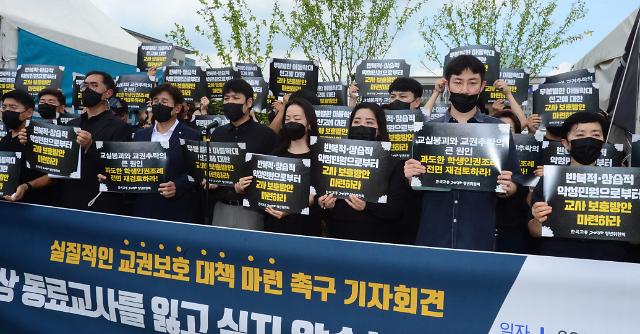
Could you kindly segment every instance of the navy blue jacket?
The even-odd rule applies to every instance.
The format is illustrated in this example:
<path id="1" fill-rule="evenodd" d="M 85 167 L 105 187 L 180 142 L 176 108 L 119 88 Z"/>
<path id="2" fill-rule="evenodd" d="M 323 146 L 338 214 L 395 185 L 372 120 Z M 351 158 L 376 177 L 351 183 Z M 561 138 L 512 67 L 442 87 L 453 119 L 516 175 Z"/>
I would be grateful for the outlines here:
<path id="1" fill-rule="evenodd" d="M 148 194 L 135 194 L 133 204 L 132 215 L 141 217 L 183 222 L 193 222 L 198 206 L 194 183 L 189 181 L 187 176 L 188 168 L 184 153 L 183 148 L 180 144 L 180 139 L 191 140 L 200 140 L 200 134 L 195 130 L 179 122 L 172 134 L 169 141 L 170 146 L 167 154 L 168 162 L 165 177 L 165 182 L 173 181 L 176 185 L 176 195 L 172 198 L 167 199 L 158 193 Z M 135 132 L 133 140 L 138 142 L 151 141 L 153 131 L 153 127 L 148 127 Z"/>

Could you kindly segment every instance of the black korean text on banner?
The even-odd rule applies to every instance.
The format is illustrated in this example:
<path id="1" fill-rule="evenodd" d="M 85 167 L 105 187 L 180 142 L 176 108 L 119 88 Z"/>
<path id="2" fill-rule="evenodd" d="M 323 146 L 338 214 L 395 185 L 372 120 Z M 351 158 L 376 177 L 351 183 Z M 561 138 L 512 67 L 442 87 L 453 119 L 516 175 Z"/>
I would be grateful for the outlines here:
<path id="1" fill-rule="evenodd" d="M 545 84 L 554 83 L 584 83 L 595 82 L 595 68 L 590 68 L 588 69 L 583 69 L 562 73 L 556 75 L 550 76 L 545 79 Z"/>
<path id="2" fill-rule="evenodd" d="M 207 96 L 211 99 L 223 99 L 222 91 L 224 84 L 228 81 L 232 79 L 239 78 L 239 73 L 234 68 L 228 67 L 222 68 L 214 68 L 206 69 L 205 74 L 205 79 L 207 86 Z"/>
<path id="3" fill-rule="evenodd" d="M 529 74 L 525 69 L 519 69 L 505 68 L 500 70 L 500 79 L 504 80 L 508 86 L 513 96 L 518 103 L 523 106 L 528 104 Z M 506 99 L 506 97 L 502 91 L 496 89 L 492 81 L 492 83 L 487 82 L 484 92 L 487 98 L 486 102 L 490 104 L 500 99 Z"/>
<path id="4" fill-rule="evenodd" d="M 4 95 L 6 93 L 15 89 L 15 84 L 17 73 L 16 69 L 5 68 L 0 70 L 0 95 Z"/>
<path id="5" fill-rule="evenodd" d="M 151 68 L 158 68 L 170 65 L 175 49 L 172 43 L 143 43 L 138 47 L 137 62 L 137 67 L 141 72 L 145 72 Z"/>
<path id="6" fill-rule="evenodd" d="M 318 66 L 314 61 L 304 60 L 281 59 L 273 58 L 270 64 L 269 88 L 276 97 L 285 95 L 303 89 L 310 91 L 316 94 L 318 87 Z"/>
<path id="7" fill-rule="evenodd" d="M 347 90 L 347 86 L 341 82 L 319 82 L 317 95 L 319 99 L 321 105 L 346 106 L 348 101 Z"/>
<path id="8" fill-rule="evenodd" d="M 351 108 L 346 106 L 314 106 L 317 119 L 318 129 L 318 133 L 320 137 L 335 138 L 347 138 L 350 125 L 349 121 L 351 113 Z"/>
<path id="9" fill-rule="evenodd" d="M 252 86 L 254 93 L 253 112 L 262 112 L 267 106 L 267 98 L 269 94 L 269 84 L 261 77 L 243 77 L 243 81 L 244 80 Z"/>
<path id="10" fill-rule="evenodd" d="M 421 190 L 437 188 L 502 192 L 502 188 L 497 183 L 497 177 L 501 171 L 508 157 L 510 128 L 508 124 L 461 124 L 428 122 L 423 124 L 422 128 L 415 134 L 413 148 L 413 159 L 420 161 L 426 168 L 426 173 L 412 179 L 411 186 L 415 189 Z"/>
<path id="11" fill-rule="evenodd" d="M 27 167 L 45 173 L 57 176 L 77 179 L 80 178 L 80 168 L 79 163 L 80 151 L 80 147 L 76 140 L 77 136 L 75 128 L 71 127 L 44 122 L 30 121 L 27 127 L 27 132 L 29 136 L 29 142 L 25 156 L 25 162 Z"/>
<path id="12" fill-rule="evenodd" d="M 246 191 L 243 206 L 263 211 L 268 207 L 291 214 L 309 214 L 309 196 L 311 192 L 310 159 L 298 159 L 248 153 L 246 157 L 247 171 L 251 171 L 253 179 Z"/>
<path id="13" fill-rule="evenodd" d="M 486 73 L 484 78 L 488 85 L 492 85 L 499 78 L 500 72 L 500 52 L 495 46 L 481 45 L 469 45 L 451 49 L 445 57 L 444 64 L 445 69 L 449 61 L 460 55 L 470 55 L 475 57 L 481 61 L 485 66 Z"/>
<path id="14" fill-rule="evenodd" d="M 354 195 L 368 202 L 379 203 L 386 203 L 390 171 L 391 167 L 390 142 L 367 141 L 317 137 L 311 136 L 312 162 L 312 184 L 320 196 L 331 192 L 338 198 L 345 199 L 350 195 Z"/>
<path id="15" fill-rule="evenodd" d="M 433 107 L 429 115 L 429 120 L 433 120 L 437 119 L 441 117 L 444 117 L 449 110 L 450 108 L 450 104 L 448 103 L 436 103 Z"/>
<path id="16" fill-rule="evenodd" d="M 97 141 L 96 145 L 99 161 L 101 166 L 100 173 L 107 178 L 100 183 L 99 191 L 129 193 L 158 193 L 159 184 L 165 182 L 166 169 L 167 165 L 167 151 L 169 147 L 169 142 L 107 142 Z"/>
<path id="17" fill-rule="evenodd" d="M 197 115 L 194 120 L 194 124 L 200 129 L 202 135 L 206 135 L 212 133 L 217 128 L 224 125 L 228 124 L 229 122 L 228 118 L 222 115 Z"/>
<path id="18" fill-rule="evenodd" d="M 381 104 L 389 103 L 389 86 L 397 77 L 409 77 L 410 73 L 410 65 L 403 59 L 389 59 L 387 60 L 363 60 L 356 68 L 355 79 L 359 88 L 359 94 L 362 98 L 362 102 L 371 102 Z"/>
<path id="19" fill-rule="evenodd" d="M 542 141 L 542 153 L 538 166 L 549 165 L 568 165 L 571 161 L 571 157 L 569 151 L 563 146 L 561 142 L 549 141 Z M 596 166 L 603 167 L 621 167 L 624 159 L 623 144 L 617 144 L 605 143 L 601 151 L 601 154 L 596 161 Z"/>
<path id="20" fill-rule="evenodd" d="M 533 93 L 533 97 L 534 113 L 539 114 L 542 119 L 542 124 L 546 127 L 560 127 L 569 116 L 577 112 L 598 112 L 599 108 L 599 92 L 597 83 L 558 83 L 554 84 L 541 84 Z"/>
<path id="21" fill-rule="evenodd" d="M 553 209 L 542 227 L 542 237 L 551 237 L 627 241 L 636 243 L 640 241 L 640 183 L 640 168 L 615 167 L 611 168 L 591 167 L 544 166 L 544 192 L 545 200 Z"/>
<path id="22" fill-rule="evenodd" d="M 235 66 L 241 78 L 250 77 L 263 77 L 262 71 L 260 67 L 258 65 L 251 63 L 236 63 Z"/>
<path id="23" fill-rule="evenodd" d="M 633 135 L 632 136 L 632 140 L 631 161 L 631 166 L 634 167 L 640 167 L 640 135 L 636 134 L 635 134 Z"/>
<path id="24" fill-rule="evenodd" d="M 189 168 L 189 175 L 197 184 L 201 184 L 204 179 L 205 175 L 208 175 L 208 183 L 223 186 L 233 186 L 244 174 L 244 165 L 246 150 L 246 143 L 203 142 L 186 140 L 183 144 L 187 161 Z"/>
<path id="25" fill-rule="evenodd" d="M 424 116 L 420 110 L 385 110 L 387 128 L 391 144 L 391 155 L 396 158 L 403 160 L 411 159 L 412 154 L 412 145 L 416 129 L 421 129 L 424 121 Z"/>
<path id="26" fill-rule="evenodd" d="M 523 186 L 534 186 L 537 184 L 538 180 L 534 173 L 539 164 L 542 148 L 542 142 L 537 139 L 534 135 L 524 134 L 514 134 L 513 137 L 517 156 L 520 163 L 520 173 L 521 181 Z"/>
<path id="27" fill-rule="evenodd" d="M 124 75 L 116 77 L 116 97 L 121 99 L 127 103 L 129 111 L 134 114 L 141 110 L 147 109 L 147 102 L 150 96 L 149 95 L 154 85 L 147 75 L 143 74 L 132 74 L 130 75 Z"/>
<path id="28" fill-rule="evenodd" d="M 82 110 L 83 107 L 82 102 L 82 94 L 80 88 L 84 82 L 86 76 L 83 74 L 73 72 L 72 75 L 72 106 L 74 111 Z"/>
<path id="29" fill-rule="evenodd" d="M 20 175 L 22 163 L 22 152 L 14 152 L 0 151 L 0 196 L 13 195 L 20 184 Z"/>
<path id="30" fill-rule="evenodd" d="M 15 89 L 25 91 L 35 98 L 40 91 L 46 88 L 55 89 L 55 90 L 60 89 L 63 78 L 64 70 L 64 66 L 42 65 L 36 65 L 28 64 L 26 65 L 19 65 L 17 69 L 15 83 Z"/>
<path id="31" fill-rule="evenodd" d="M 200 102 L 200 99 L 207 94 L 207 84 L 205 80 L 205 73 L 201 67 L 197 66 L 168 66 L 163 69 L 164 77 L 164 83 L 168 83 L 180 90 L 186 102 Z"/>

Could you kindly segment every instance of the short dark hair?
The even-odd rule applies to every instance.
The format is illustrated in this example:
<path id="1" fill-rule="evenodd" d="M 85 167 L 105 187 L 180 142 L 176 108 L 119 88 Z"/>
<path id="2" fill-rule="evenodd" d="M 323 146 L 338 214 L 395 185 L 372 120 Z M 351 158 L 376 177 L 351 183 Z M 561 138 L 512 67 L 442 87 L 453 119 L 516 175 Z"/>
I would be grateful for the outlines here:
<path id="1" fill-rule="evenodd" d="M 90 71 L 86 73 L 85 78 L 89 77 L 91 75 L 98 75 L 102 76 L 103 80 L 103 84 L 106 86 L 107 90 L 111 89 L 113 91 L 114 97 L 115 95 L 116 89 L 116 85 L 114 80 L 112 76 L 109 74 L 105 72 L 101 71 L 97 71 L 93 70 L 95 71 Z"/>
<path id="2" fill-rule="evenodd" d="M 27 109 L 35 109 L 35 105 L 34 98 L 30 94 L 25 91 L 21 90 L 12 90 L 2 95 L 0 99 L 4 104 L 5 99 L 11 98 L 15 100 L 19 103 L 23 105 Z"/>
<path id="3" fill-rule="evenodd" d="M 150 98 L 152 99 L 161 93 L 164 92 L 168 93 L 174 101 L 174 106 L 184 103 L 184 98 L 182 92 L 178 89 L 170 84 L 164 83 L 153 88 L 150 93 Z"/>
<path id="4" fill-rule="evenodd" d="M 320 105 L 320 100 L 316 94 L 310 90 L 308 89 L 301 89 L 291 93 L 291 94 L 289 98 L 290 101 L 294 99 L 300 99 L 298 98 L 304 99 L 313 105 Z"/>
<path id="5" fill-rule="evenodd" d="M 388 91 L 390 95 L 393 91 L 400 92 L 409 92 L 413 93 L 416 98 L 422 97 L 423 93 L 423 88 L 421 84 L 416 80 L 412 78 L 406 77 L 397 77 L 391 84 Z"/>
<path id="6" fill-rule="evenodd" d="M 519 119 L 518 118 L 511 110 L 504 110 L 494 114 L 493 117 L 498 118 L 509 118 L 514 124 L 514 132 L 517 133 L 521 133 L 522 131 L 522 126 Z"/>
<path id="7" fill-rule="evenodd" d="M 350 127 L 356 114 L 358 110 L 363 109 L 368 109 L 372 110 L 376 119 L 378 126 L 378 135 L 376 140 L 381 141 L 389 141 L 389 137 L 386 120 L 386 116 L 384 111 L 382 107 L 376 103 L 368 102 L 363 102 L 358 104 L 354 107 L 350 116 L 349 122 L 348 126 Z"/>
<path id="8" fill-rule="evenodd" d="M 448 80 L 450 79 L 452 75 L 460 75 L 463 71 L 467 69 L 476 74 L 480 74 L 481 80 L 485 80 L 486 70 L 484 64 L 480 60 L 474 56 L 468 55 L 459 55 L 449 61 L 444 70 L 445 79 Z"/>
<path id="9" fill-rule="evenodd" d="M 561 135 L 563 139 L 567 139 L 567 134 L 571 131 L 573 127 L 579 124 L 592 123 L 599 123 L 602 129 L 603 135 L 605 138 L 607 135 L 608 127 L 608 123 L 604 116 L 596 112 L 592 112 L 585 111 L 581 112 L 577 112 L 568 117 L 564 122 L 562 126 L 562 133 Z"/>
<path id="10" fill-rule="evenodd" d="M 46 88 L 45 88 L 38 93 L 37 97 L 38 101 L 42 96 L 47 95 L 51 95 L 55 96 L 58 101 L 62 106 L 66 105 L 66 100 L 65 96 L 62 91 L 58 89 Z"/>
<path id="11" fill-rule="evenodd" d="M 233 79 L 226 81 L 221 92 L 223 96 L 229 92 L 233 92 L 243 94 L 248 101 L 249 98 L 254 99 L 254 92 L 252 86 L 243 79 Z"/>

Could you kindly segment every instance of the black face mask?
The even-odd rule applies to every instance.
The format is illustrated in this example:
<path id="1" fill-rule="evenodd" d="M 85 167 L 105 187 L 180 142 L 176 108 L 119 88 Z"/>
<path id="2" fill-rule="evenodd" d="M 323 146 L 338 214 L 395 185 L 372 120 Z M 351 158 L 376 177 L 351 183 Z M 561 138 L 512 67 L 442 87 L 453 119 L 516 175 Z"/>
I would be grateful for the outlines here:
<path id="1" fill-rule="evenodd" d="M 102 100 L 102 94 L 99 93 L 89 88 L 86 88 L 82 93 L 82 102 L 83 106 L 91 108 L 99 104 Z"/>
<path id="2" fill-rule="evenodd" d="M 2 121 L 8 129 L 13 130 L 17 129 L 23 123 L 20 119 L 20 113 L 18 112 L 9 111 L 5 111 L 3 112 L 2 113 Z"/>
<path id="3" fill-rule="evenodd" d="M 469 112 L 475 108 L 478 101 L 479 94 L 471 95 L 450 92 L 450 100 L 453 107 L 458 111 L 462 113 L 465 113 Z"/>
<path id="4" fill-rule="evenodd" d="M 407 110 L 411 109 L 410 104 L 411 103 L 405 102 L 397 99 L 392 102 L 383 106 L 384 109 L 391 110 Z"/>
<path id="5" fill-rule="evenodd" d="M 226 117 L 232 122 L 234 122 L 238 120 L 244 116 L 243 108 L 244 104 L 232 103 L 226 103 L 224 104 L 223 105 L 223 112 Z"/>
<path id="6" fill-rule="evenodd" d="M 165 122 L 171 119 L 172 115 L 171 113 L 173 109 L 173 107 L 166 106 L 161 104 L 153 104 L 152 106 L 152 110 L 153 116 L 155 120 L 161 123 Z"/>
<path id="7" fill-rule="evenodd" d="M 38 105 L 38 111 L 40 115 L 43 119 L 45 119 L 49 120 L 57 118 L 57 110 L 56 112 L 57 106 L 45 103 L 42 103 Z"/>
<path id="8" fill-rule="evenodd" d="M 372 141 L 376 139 L 376 128 L 364 126 L 351 126 L 349 130 L 348 137 L 350 139 L 361 140 Z"/>
<path id="9" fill-rule="evenodd" d="M 291 122 L 285 123 L 283 129 L 285 136 L 291 140 L 296 140 L 301 139 L 305 135 L 307 131 L 306 127 L 302 124 L 297 122 Z"/>
<path id="10" fill-rule="evenodd" d="M 569 142 L 571 143 L 570 154 L 573 159 L 582 165 L 590 165 L 594 163 L 601 154 L 601 150 L 604 144 L 604 141 L 591 137 L 584 137 L 586 138 L 575 139 Z"/>

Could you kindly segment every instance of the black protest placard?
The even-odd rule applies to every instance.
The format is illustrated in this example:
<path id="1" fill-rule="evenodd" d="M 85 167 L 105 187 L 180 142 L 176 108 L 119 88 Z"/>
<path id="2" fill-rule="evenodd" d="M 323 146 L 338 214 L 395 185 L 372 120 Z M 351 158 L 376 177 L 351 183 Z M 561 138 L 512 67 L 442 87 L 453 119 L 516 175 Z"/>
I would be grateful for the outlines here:
<path id="1" fill-rule="evenodd" d="M 4 95 L 6 93 L 15 89 L 15 84 L 17 73 L 17 69 L 4 68 L 0 70 L 0 95 Z"/>
<path id="2" fill-rule="evenodd" d="M 444 68 L 446 68 L 449 61 L 460 55 L 470 55 L 475 57 L 481 61 L 485 66 L 486 73 L 485 78 L 487 85 L 491 85 L 499 78 L 500 72 L 500 53 L 495 46 L 481 45 L 469 45 L 451 49 L 445 57 L 444 64 Z"/>
<path id="3" fill-rule="evenodd" d="M 368 202 L 377 203 L 386 203 L 388 186 L 392 160 L 390 154 L 391 142 L 368 141 L 317 137 L 311 136 L 312 164 L 312 184 L 320 196 L 331 192 L 338 198 L 345 199 L 350 195 L 354 195 Z"/>
<path id="4" fill-rule="evenodd" d="M 260 67 L 258 65 L 251 63 L 236 63 L 235 66 L 240 76 L 240 77 L 244 78 L 249 77 L 263 77 L 262 71 Z"/>
<path id="5" fill-rule="evenodd" d="M 233 186 L 241 177 L 245 176 L 243 166 L 245 161 L 246 147 L 246 143 L 239 143 L 205 142 L 186 140 L 183 145 L 188 166 L 189 166 L 189 175 L 200 185 L 204 179 L 205 175 L 208 175 L 208 183 L 223 186 Z"/>
<path id="6" fill-rule="evenodd" d="M 137 62 L 137 66 L 140 71 L 145 72 L 151 68 L 158 68 L 170 65 L 172 60 L 175 49 L 172 43 L 143 43 L 138 47 Z"/>
<path id="7" fill-rule="evenodd" d="M 340 82 L 318 82 L 318 88 L 317 95 L 320 101 L 320 105 L 341 106 L 346 106 L 348 101 L 347 90 L 347 86 Z"/>
<path id="8" fill-rule="evenodd" d="M 207 87 L 207 96 L 211 99 L 223 99 L 222 91 L 224 84 L 228 81 L 232 79 L 239 78 L 239 74 L 234 68 L 228 67 L 221 68 L 214 68 L 206 69 L 205 74 L 205 79 Z"/>
<path id="9" fill-rule="evenodd" d="M 13 195 L 20 184 L 20 175 L 22 163 L 22 152 L 14 152 L 0 151 L 0 196 Z"/>
<path id="10" fill-rule="evenodd" d="M 100 191 L 127 193 L 158 193 L 159 184 L 165 182 L 165 178 L 167 165 L 167 151 L 169 148 L 169 142 L 107 142 L 97 141 L 96 146 L 98 153 L 99 162 L 101 166 L 100 173 L 107 178 L 100 182 Z"/>
<path id="11" fill-rule="evenodd" d="M 583 69 L 562 73 L 555 75 L 546 77 L 544 84 L 557 83 L 586 83 L 595 82 L 595 68 L 590 68 L 588 69 Z"/>
<path id="12" fill-rule="evenodd" d="M 560 127 L 569 116 L 577 112 L 598 112 L 599 108 L 599 92 L 597 83 L 557 83 L 553 84 L 541 84 L 533 93 L 533 106 L 534 113 L 539 114 L 542 119 L 542 124 L 546 127 Z"/>
<path id="13" fill-rule="evenodd" d="M 229 123 L 229 119 L 222 115 L 196 115 L 193 122 L 200 130 L 202 135 L 207 135 L 205 134 L 210 133 L 219 127 Z"/>
<path id="14" fill-rule="evenodd" d="M 82 102 L 82 93 L 80 89 L 84 82 L 86 76 L 82 74 L 73 72 L 72 77 L 72 106 L 74 111 L 82 110 L 83 107 Z"/>
<path id="15" fill-rule="evenodd" d="M 43 65 L 26 64 L 28 65 L 19 65 L 16 72 L 15 89 L 26 91 L 35 99 L 40 91 L 47 88 L 56 90 L 61 88 L 65 66 Z"/>
<path id="16" fill-rule="evenodd" d="M 318 66 L 315 62 L 307 60 L 302 60 L 282 59 L 274 58 L 270 63 L 270 67 L 269 88 L 274 96 L 278 97 L 304 89 L 312 92 L 316 95 L 318 86 Z"/>
<path id="17" fill-rule="evenodd" d="M 446 115 L 450 108 L 450 104 L 448 103 L 436 103 L 430 112 L 429 116 L 429 120 L 433 120 L 446 116 Z"/>
<path id="18" fill-rule="evenodd" d="M 553 166 L 544 166 L 544 194 L 545 200 L 553 209 L 546 221 L 542 223 L 542 237 L 551 237 L 625 241 L 636 243 L 640 241 L 640 168 L 615 167 L 611 168 L 589 167 Z"/>
<path id="19" fill-rule="evenodd" d="M 201 67 L 197 66 L 168 66 L 164 68 L 164 83 L 170 84 L 180 90 L 186 102 L 199 102 L 202 97 L 207 95 L 207 84 L 205 80 L 205 73 Z"/>
<path id="20" fill-rule="evenodd" d="M 124 75 L 116 77 L 116 97 L 126 102 L 130 113 L 136 113 L 140 110 L 143 110 L 147 108 L 147 103 L 150 98 L 150 93 L 153 87 L 153 83 L 146 74 L 133 74 L 129 75 Z"/>
<path id="21" fill-rule="evenodd" d="M 261 77 L 242 77 L 251 86 L 254 92 L 253 111 L 256 112 L 262 112 L 267 106 L 267 100 L 269 93 L 269 84 Z"/>
<path id="22" fill-rule="evenodd" d="M 511 92 L 516 101 L 521 105 L 527 105 L 530 75 L 525 69 L 519 69 L 505 68 L 500 70 L 500 79 L 504 80 L 507 85 L 508 85 Z M 484 92 L 487 98 L 486 103 L 491 104 L 497 100 L 506 99 L 506 97 L 502 91 L 496 89 L 493 83 L 488 82 Z"/>
<path id="23" fill-rule="evenodd" d="M 526 134 L 514 134 L 513 136 L 517 157 L 520 162 L 520 178 L 523 186 L 535 186 L 539 179 L 534 174 L 536 168 L 539 164 L 542 148 L 542 142 L 537 139 L 534 135 Z"/>
<path id="24" fill-rule="evenodd" d="M 351 113 L 351 108 L 346 106 L 314 106 L 317 119 L 318 129 L 318 134 L 320 137 L 333 138 L 347 138 L 350 125 L 349 121 Z"/>
<path id="25" fill-rule="evenodd" d="M 29 136 L 29 143 L 25 154 L 26 166 L 31 169 L 37 170 L 41 172 L 57 176 L 77 179 L 80 178 L 80 168 L 79 163 L 80 151 L 80 147 L 76 140 L 77 136 L 75 129 L 71 127 L 44 122 L 30 121 L 27 127 L 27 132 Z"/>
<path id="26" fill-rule="evenodd" d="M 71 120 L 76 119 L 81 117 L 81 114 L 71 113 L 62 113 L 61 115 L 60 113 L 58 119 L 54 121 L 56 124 L 63 125 L 67 125 Z"/>
<path id="27" fill-rule="evenodd" d="M 409 77 L 410 73 L 410 65 L 403 59 L 385 59 L 381 60 L 363 60 L 356 68 L 355 79 L 358 85 L 359 93 L 363 102 L 371 102 L 381 104 L 389 103 L 389 86 L 397 77 Z"/>
<path id="28" fill-rule="evenodd" d="M 244 206 L 263 211 L 268 207 L 291 214 L 309 214 L 309 199 L 311 184 L 311 171 L 309 159 L 298 159 L 248 153 L 246 157 L 246 167 L 253 177 L 252 181 L 245 191 Z"/>
<path id="29" fill-rule="evenodd" d="M 571 157 L 569 151 L 563 146 L 561 142 L 549 141 L 542 141 L 542 152 L 539 164 L 540 166 L 547 165 L 568 165 L 571 161 Z M 624 158 L 623 144 L 617 144 L 605 143 L 601 151 L 601 154 L 596 161 L 596 166 L 603 167 L 621 167 Z"/>
<path id="30" fill-rule="evenodd" d="M 411 186 L 415 189 L 421 190 L 437 188 L 484 191 L 491 192 L 502 192 L 502 188 L 497 183 L 497 178 L 508 157 L 510 128 L 508 124 L 461 124 L 428 122 L 415 134 L 413 148 L 413 159 L 417 160 L 426 167 L 426 173 L 412 179 Z"/>
<path id="31" fill-rule="evenodd" d="M 412 145 L 416 129 L 421 129 L 424 121 L 424 116 L 420 110 L 385 110 L 386 122 L 391 145 L 391 155 L 396 158 L 404 160 L 410 159 L 412 154 Z"/>

